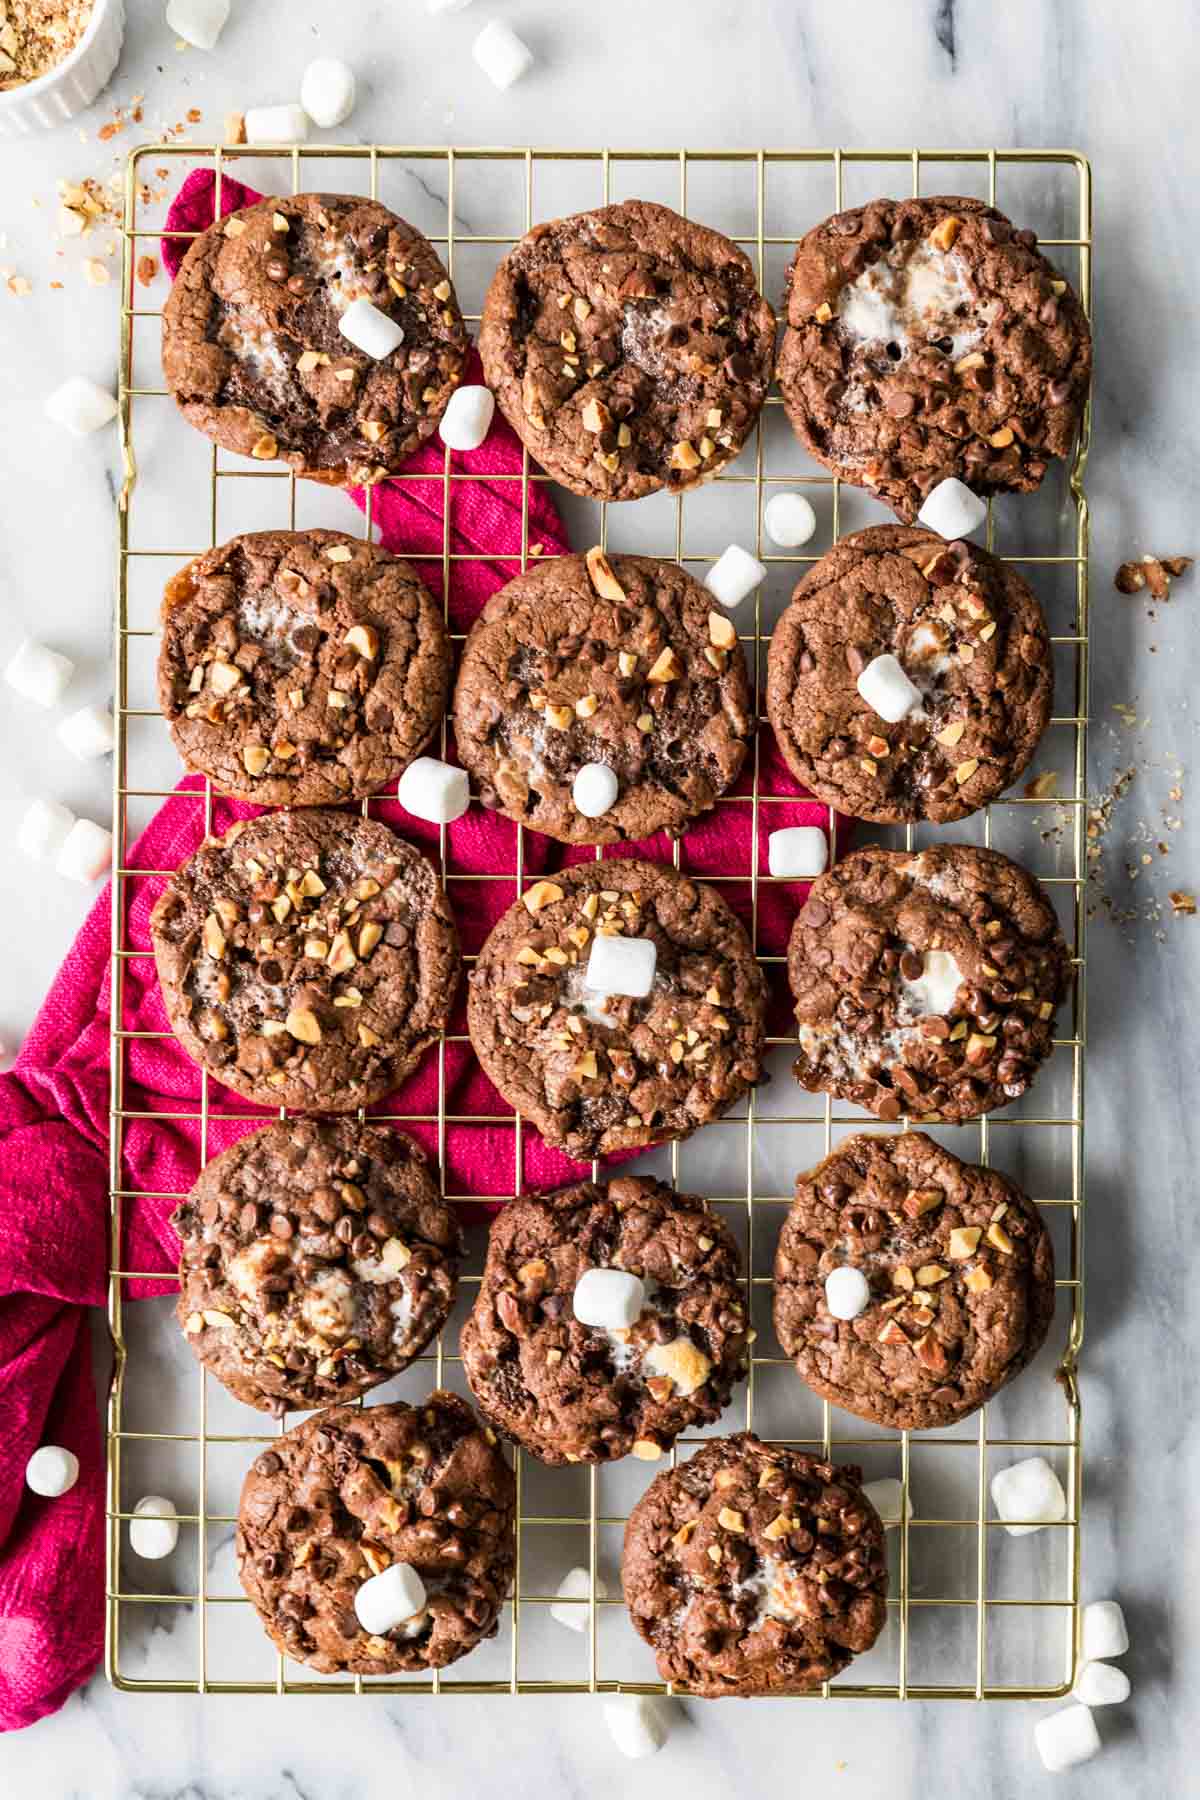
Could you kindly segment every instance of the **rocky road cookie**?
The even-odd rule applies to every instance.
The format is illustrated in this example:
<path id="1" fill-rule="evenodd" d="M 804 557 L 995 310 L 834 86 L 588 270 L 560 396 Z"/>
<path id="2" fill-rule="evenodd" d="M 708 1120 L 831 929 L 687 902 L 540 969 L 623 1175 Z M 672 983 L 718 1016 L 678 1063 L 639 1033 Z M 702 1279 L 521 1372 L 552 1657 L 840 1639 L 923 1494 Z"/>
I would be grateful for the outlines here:
<path id="1" fill-rule="evenodd" d="M 622 1572 L 624 1595 L 634 1626 L 655 1651 L 660 1677 L 705 1698 L 804 1692 L 835 1676 L 876 1641 L 886 1616 L 887 1573 L 882 1522 L 862 1491 L 859 1467 L 834 1464 L 743 1433 L 706 1443 L 689 1461 L 657 1476 L 632 1513 L 626 1528 Z"/>
<path id="2" fill-rule="evenodd" d="M 239 1576 L 270 1638 L 284 1654 L 323 1673 L 384 1674 L 447 1666 L 493 1635 L 515 1566 L 515 1481 L 492 1434 L 458 1396 L 438 1390 L 419 1408 L 397 1403 L 330 1409 L 290 1430 L 256 1458 L 243 1484 L 235 1546 Z M 405 1563 L 417 1572 L 428 1597 L 423 1610 L 382 1636 L 361 1627 L 354 1604 L 360 1586 L 395 1563 Z"/>
<path id="3" fill-rule="evenodd" d="M 201 555 L 173 577 L 166 587 L 158 671 L 158 700 L 184 764 L 209 776 L 218 792 L 267 806 L 318 805 L 365 797 L 392 783 L 432 737 L 445 711 L 451 654 L 439 607 L 409 565 L 370 543 L 327 530 L 248 533 Z"/>
<path id="4" fill-rule="evenodd" d="M 775 340 L 775 314 L 758 291 L 751 262 L 730 240 L 655 203 L 634 200 L 535 226 L 501 262 L 484 303 L 479 345 L 487 380 L 514 429 L 544 470 L 576 494 L 610 500 L 634 499 L 665 487 L 676 492 L 706 479 L 737 455 L 758 416 L 771 378 Z"/>
<path id="5" fill-rule="evenodd" d="M 703 587 L 676 564 L 640 556 L 606 557 L 597 547 L 584 556 L 559 556 L 534 566 L 491 598 L 467 639 L 455 693 L 455 735 L 460 757 L 476 778 L 484 803 L 564 842 L 597 843 L 643 838 L 664 827 L 679 833 L 689 820 L 708 810 L 738 776 L 755 726 L 745 663 L 735 627 Z M 575 784 L 585 767 L 600 772 L 602 801 L 616 780 L 616 793 L 607 810 L 595 817 L 590 775 Z"/>
<path id="6" fill-rule="evenodd" d="M 163 367 L 169 389 L 190 423 L 227 450 L 263 460 L 283 459 L 299 474 L 338 485 L 371 484 L 387 476 L 433 434 L 464 367 L 468 338 L 447 273 L 424 236 L 377 202 L 357 196 L 307 194 L 265 200 L 221 218 L 192 243 L 183 261 L 163 313 Z M 338 328 L 350 304 L 365 298 L 403 330 L 403 342 L 379 361 L 357 348 Z"/>
<path id="7" fill-rule="evenodd" d="M 786 328 L 779 359 L 779 383 L 792 427 L 812 455 L 844 480 L 871 489 L 903 519 L 913 519 L 931 487 L 954 475 L 980 494 L 1037 489 L 1051 458 L 1069 454 L 1091 379 L 1091 343 L 1088 322 L 1074 293 L 1037 248 L 1037 238 L 979 200 L 949 196 L 878 202 L 832 216 L 801 239 L 789 271 Z"/>
<path id="8" fill-rule="evenodd" d="M 1055 1305 L 1053 1248 L 1038 1210 L 1013 1182 L 994 1170 L 966 1164 L 918 1131 L 895 1136 L 863 1134 L 846 1139 L 816 1169 L 799 1177 L 776 1255 L 774 1317 L 778 1339 L 808 1386 L 840 1408 L 895 1430 L 948 1427 L 986 1403 L 1032 1360 L 1045 1339 Z M 826 1301 L 825 1278 L 841 1267 L 861 1271 L 871 1290 L 856 1318 L 835 1317 Z"/>
<path id="9" fill-rule="evenodd" d="M 957 1124 L 1020 1097 L 1052 1049 L 1055 1011 L 1069 989 L 1071 960 L 1049 900 L 1033 876 L 998 851 L 945 844 L 914 854 L 871 847 L 852 853 L 815 881 L 793 927 L 788 952 L 788 973 L 799 1027 L 800 1055 L 793 1068 L 800 1085 L 854 1102 L 893 1122 L 903 1113 Z"/>
<path id="10" fill-rule="evenodd" d="M 823 801 L 855 818 L 882 822 L 958 820 L 981 807 L 1016 780 L 1031 759 L 1051 714 L 1053 655 L 1041 606 L 1014 569 L 967 542 L 947 543 L 927 531 L 882 525 L 842 539 L 801 580 L 771 639 L 766 708 L 785 759 L 796 777 Z M 882 655 L 896 658 L 916 692 L 906 716 L 889 723 L 859 693 L 858 678 Z"/>
<path id="11" fill-rule="evenodd" d="M 168 1018 L 184 1049 L 216 1078 L 252 1102 L 302 1111 L 348 1112 L 369 1104 L 400 1084 L 447 1023 L 461 966 L 453 919 L 433 867 L 421 854 L 376 821 L 341 812 L 312 810 L 262 816 L 237 823 L 220 839 L 208 839 L 171 880 L 151 914 L 151 935 Z"/>
<path id="12" fill-rule="evenodd" d="M 686 1429 L 716 1420 L 744 1366 L 748 1340 L 739 1251 L 727 1224 L 698 1197 L 680 1195 L 656 1179 L 627 1177 L 602 1185 L 584 1183 L 544 1195 L 526 1195 L 502 1209 L 492 1224 L 485 1272 L 471 1318 L 462 1331 L 462 1353 L 466 1374 L 478 1404 L 496 1427 L 548 1464 L 607 1461 L 629 1454 L 653 1461 Z M 575 1285 L 588 1270 L 613 1268 L 642 1279 L 645 1303 L 637 1321 L 628 1328 L 589 1326 L 575 1317 Z"/>
<path id="13" fill-rule="evenodd" d="M 209 1163 L 172 1221 L 182 1240 L 178 1318 L 194 1353 L 240 1401 L 275 1414 L 352 1400 L 406 1367 L 441 1329 L 453 1303 L 461 1244 L 459 1228 L 429 1172 L 424 1154 L 408 1136 L 347 1121 L 292 1119 L 250 1133 Z"/>
<path id="14" fill-rule="evenodd" d="M 470 979 L 468 1026 L 479 1062 L 505 1098 L 538 1129 L 545 1140 L 578 1160 L 683 1137 L 729 1108 L 760 1079 L 766 988 L 743 927 L 715 890 L 661 865 L 622 859 L 577 866 L 535 883 L 500 919 L 484 945 Z M 591 947 L 598 936 L 647 939 L 657 952 L 652 987 L 644 999 L 595 991 L 586 982 Z"/>

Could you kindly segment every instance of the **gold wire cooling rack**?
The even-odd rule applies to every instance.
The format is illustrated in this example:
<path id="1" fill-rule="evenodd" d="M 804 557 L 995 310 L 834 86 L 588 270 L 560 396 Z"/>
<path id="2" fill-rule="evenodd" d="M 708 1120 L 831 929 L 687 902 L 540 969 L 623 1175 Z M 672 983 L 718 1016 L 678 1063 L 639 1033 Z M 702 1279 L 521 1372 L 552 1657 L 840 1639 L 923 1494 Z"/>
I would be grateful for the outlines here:
<path id="1" fill-rule="evenodd" d="M 1091 311 L 1091 178 L 1088 162 L 1072 150 L 562 150 L 306 146 L 272 151 L 175 143 L 136 148 L 128 160 L 124 218 L 119 398 L 124 477 L 118 509 L 114 819 L 110 1326 L 116 1364 L 108 1412 L 106 1668 L 114 1685 L 137 1691 L 468 1693 L 664 1691 L 618 1597 L 619 1530 L 648 1473 L 640 1466 L 548 1471 L 518 1454 L 518 1552 L 514 1590 L 495 1640 L 452 1669 L 423 1678 L 325 1679 L 276 1655 L 236 1587 L 217 1573 L 234 1525 L 236 1482 L 268 1431 L 260 1414 L 227 1414 L 228 1400 L 185 1356 L 187 1406 L 164 1378 L 163 1343 L 175 1332 L 171 1301 L 127 1303 L 126 1283 L 144 1272 L 121 1268 L 122 1218 L 145 1191 L 125 1186 L 124 1132 L 135 1113 L 126 1107 L 125 969 L 149 951 L 128 941 L 129 887 L 148 872 L 127 866 L 134 812 L 169 795 L 174 774 L 144 775 L 149 733 L 167 742 L 148 687 L 141 695 L 133 666 L 155 652 L 158 593 L 173 568 L 240 529 L 332 521 L 307 516 L 318 490 L 287 473 L 245 466 L 188 433 L 161 383 L 157 306 L 139 303 L 138 258 L 161 234 L 152 185 L 199 165 L 222 175 L 254 158 L 287 186 L 370 193 L 422 226 L 454 276 L 466 317 L 503 250 L 539 219 L 635 195 L 661 199 L 738 239 L 756 261 L 763 291 L 777 297 L 794 239 L 827 212 L 889 192 L 973 192 L 1034 226 Z M 902 1480 L 906 1515 L 888 1535 L 892 1574 L 888 1624 L 877 1647 L 815 1697 L 1042 1699 L 1066 1693 L 1075 1677 L 1080 1613 L 1081 1418 L 1075 1366 L 1082 1339 L 1088 512 L 1082 482 L 1090 434 L 1090 409 L 1071 466 L 1039 494 L 989 508 L 987 545 L 1030 569 L 1051 618 L 1059 707 L 1035 764 L 1045 780 L 999 801 L 952 835 L 1009 850 L 1036 870 L 1056 902 L 1079 972 L 1068 1027 L 1032 1094 L 1001 1114 L 945 1135 L 959 1152 L 1015 1173 L 1045 1208 L 1059 1255 L 1058 1304 L 1048 1352 L 1015 1384 L 958 1429 L 936 1434 L 883 1433 L 819 1401 L 798 1383 L 770 1330 L 770 1255 L 795 1172 L 824 1156 L 839 1136 L 873 1121 L 797 1090 L 787 1072 L 790 1038 L 768 1039 L 778 1078 L 729 1118 L 650 1160 L 660 1173 L 710 1197 L 742 1234 L 751 1311 L 758 1330 L 749 1375 L 719 1429 L 747 1428 Z M 615 507 L 566 503 L 575 542 L 649 551 L 704 568 L 731 539 L 751 545 L 770 570 L 741 639 L 760 692 L 770 628 L 798 573 L 843 532 L 879 513 L 803 456 L 773 394 L 745 452 L 705 490 Z M 157 1592 L 121 1542 L 136 1497 L 170 1459 L 196 1500 L 180 1508 L 186 1575 L 175 1590 Z M 138 450 L 148 472 L 186 441 L 206 458 L 207 521 L 184 544 L 140 526 Z M 1054 1463 L 1069 1497 L 1066 1518 L 1034 1536 L 1011 1538 L 989 1513 L 989 1478 L 1002 1463 L 1036 1453 Z M 799 484 L 819 502 L 823 531 L 803 555 L 765 548 L 761 519 L 766 490 Z M 751 808 L 753 854 L 715 879 L 746 887 L 758 952 L 758 838 L 778 800 L 760 787 L 761 742 L 755 744 L 753 792 L 721 802 Z M 567 1633 L 547 1617 L 560 1574 L 575 1563 L 591 1570 L 583 1633 Z M 462 1386 L 453 1327 L 413 1371 L 412 1399 L 436 1383 Z M 542 475 L 525 460 L 518 475 L 522 499 L 521 567 L 529 554 L 529 494 Z M 439 1052 L 438 1145 L 457 1118 L 446 1113 L 445 1044 Z M 526 837 L 519 830 L 514 868 L 479 878 L 523 886 Z M 458 474 L 447 452 L 441 482 L 447 523 Z M 457 553 L 445 524 L 440 562 L 446 594 Z M 206 1075 L 197 1114 L 207 1158 L 210 1097 Z M 939 834 L 907 828 L 894 839 L 908 850 Z M 515 1118 L 515 1185 L 521 1187 L 523 1125 Z M 445 865 L 446 831 L 439 842 L 448 893 L 465 877 Z M 674 865 L 687 867 L 687 838 L 674 846 Z M 762 953 L 777 983 L 783 957 Z M 602 1565 L 611 1571 L 605 1599 L 596 1580 Z M 198 794 L 208 828 L 213 795 Z M 243 511 L 226 522 L 232 494 Z"/>

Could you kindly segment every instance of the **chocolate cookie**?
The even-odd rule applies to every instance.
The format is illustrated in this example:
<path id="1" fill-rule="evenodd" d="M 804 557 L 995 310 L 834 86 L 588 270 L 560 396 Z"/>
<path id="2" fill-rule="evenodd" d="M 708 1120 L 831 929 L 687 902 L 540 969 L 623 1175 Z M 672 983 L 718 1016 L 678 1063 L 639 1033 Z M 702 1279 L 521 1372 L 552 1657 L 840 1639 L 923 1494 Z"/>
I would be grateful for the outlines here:
<path id="1" fill-rule="evenodd" d="M 634 1509 L 626 1527 L 622 1573 L 625 1600 L 635 1627 L 655 1651 L 660 1677 L 705 1698 L 806 1692 L 830 1679 L 875 1642 L 886 1618 L 887 1572 L 882 1522 L 862 1491 L 860 1468 L 836 1464 L 742 1433 L 708 1442 L 688 1461 L 658 1475 Z"/>
<path id="2" fill-rule="evenodd" d="M 426 237 L 377 202 L 354 195 L 304 194 L 268 199 L 225 216 L 197 237 L 186 253 L 163 313 L 163 365 L 167 386 L 190 423 L 227 450 L 259 459 L 286 461 L 296 473 L 338 485 L 373 484 L 399 468 L 412 451 L 432 436 L 463 371 L 468 339 L 451 284 Z M 388 314 L 404 340 L 379 361 L 356 347 L 338 328 L 350 305 L 361 298 Z"/>
<path id="3" fill-rule="evenodd" d="M 810 1173 L 799 1176 L 776 1256 L 774 1312 L 776 1335 L 806 1384 L 834 1405 L 893 1430 L 932 1429 L 952 1425 L 984 1405 L 1033 1358 L 1045 1339 L 1055 1306 L 1053 1247 L 1038 1210 L 1013 1182 L 996 1171 L 964 1163 L 919 1131 L 893 1136 L 865 1134 L 847 1138 Z M 825 1278 L 842 1267 L 860 1271 L 870 1288 L 869 1298 L 853 1319 L 833 1315 L 826 1300 Z"/>
<path id="4" fill-rule="evenodd" d="M 537 882 L 499 920 L 484 945 L 470 979 L 468 1027 L 479 1062 L 505 1098 L 538 1129 L 544 1139 L 579 1160 L 686 1136 L 737 1102 L 760 1079 L 766 988 L 743 927 L 715 890 L 662 865 L 624 859 L 579 865 Z M 591 948 L 597 937 L 623 936 L 652 942 L 657 955 L 652 987 L 644 999 L 596 992 L 585 983 Z"/>
<path id="5" fill-rule="evenodd" d="M 270 1638 L 284 1654 L 323 1673 L 377 1675 L 442 1667 L 459 1659 L 493 1633 L 515 1569 L 515 1482 L 492 1433 L 455 1394 L 437 1391 L 419 1408 L 397 1403 L 329 1409 L 288 1431 L 254 1461 L 242 1487 L 235 1547 L 240 1580 Z M 428 1597 L 422 1610 L 382 1636 L 370 1633 L 358 1623 L 356 1593 L 370 1578 L 401 1562 L 416 1571 Z"/>
<path id="6" fill-rule="evenodd" d="M 453 1304 L 462 1237 L 430 1174 L 424 1154 L 408 1136 L 347 1121 L 292 1119 L 250 1133 L 209 1163 L 172 1221 L 182 1240 L 178 1318 L 195 1354 L 239 1400 L 274 1414 L 351 1400 L 406 1368 L 440 1330 Z"/>
<path id="7" fill-rule="evenodd" d="M 1091 374 L 1091 341 L 1087 319 L 1075 294 L 1039 250 L 1034 232 L 1017 229 L 996 209 L 976 200 L 947 196 L 874 203 L 829 217 L 800 241 L 788 274 L 787 324 L 779 359 L 779 383 L 793 429 L 813 456 L 845 481 L 871 489 L 902 518 L 912 520 L 930 489 L 946 477 L 957 476 L 979 494 L 1036 490 L 1051 458 L 1069 454 L 1086 398 Z"/>
<path id="8" fill-rule="evenodd" d="M 771 638 L 766 707 L 785 759 L 796 777 L 823 801 L 858 819 L 882 822 L 958 820 L 981 807 L 1014 782 L 1030 761 L 1051 714 L 1053 655 L 1041 605 L 1014 569 L 967 542 L 948 545 L 929 532 L 902 526 L 879 526 L 841 540 L 804 575 Z M 917 692 L 905 717 L 889 723 L 860 694 L 856 681 L 878 656 L 895 657 Z"/>
<path id="9" fill-rule="evenodd" d="M 600 1186 L 587 1182 L 547 1195 L 525 1195 L 503 1209 L 492 1224 L 486 1266 L 474 1310 L 461 1335 L 464 1370 L 480 1408 L 501 1431 L 548 1464 L 610 1461 L 629 1453 L 653 1461 L 686 1429 L 716 1420 L 745 1368 L 748 1339 L 738 1246 L 724 1221 L 699 1198 L 680 1194 L 653 1178 L 625 1177 Z M 627 1329 L 590 1326 L 579 1321 L 572 1306 L 577 1282 L 587 1270 L 612 1268 L 640 1278 L 646 1290 L 640 1318 Z"/>
<path id="10" fill-rule="evenodd" d="M 955 1123 L 976 1117 L 1021 1095 L 1052 1048 L 1055 1013 L 1072 979 L 1070 956 L 1049 900 L 1035 877 L 999 852 L 970 846 L 938 845 L 916 854 L 869 847 L 851 854 L 815 881 L 794 925 L 788 949 L 788 976 L 796 1002 L 801 1053 L 793 1068 L 800 1085 L 851 1101 L 892 1122 L 905 1111 L 919 1118 Z"/>
<path id="11" fill-rule="evenodd" d="M 676 564 L 640 556 L 607 558 L 597 547 L 584 556 L 560 556 L 534 566 L 491 598 L 467 639 L 454 697 L 455 735 L 460 758 L 477 779 L 483 802 L 563 842 L 596 843 L 643 838 L 664 827 L 677 833 L 729 788 L 740 770 L 755 726 L 744 657 L 733 625 L 705 589 Z M 608 771 L 617 783 L 616 797 L 599 817 L 585 784 L 575 798 L 575 780 L 588 765 Z"/>
<path id="12" fill-rule="evenodd" d="M 369 796 L 395 780 L 435 733 L 445 710 L 451 654 L 439 607 L 409 565 L 370 543 L 327 530 L 247 533 L 201 555 L 172 577 L 165 590 L 158 674 L 158 700 L 184 764 L 207 775 L 218 792 L 268 806 L 320 805 Z"/>
<path id="13" fill-rule="evenodd" d="M 447 1024 L 460 970 L 454 922 L 434 869 L 424 856 L 377 822 L 347 813 L 312 810 L 261 816 L 237 823 L 220 839 L 208 839 L 172 879 L 151 913 L 151 937 L 170 1025 L 188 1053 L 227 1087 L 259 1104 L 305 1111 L 351 1112 L 396 1088 Z"/>
<path id="14" fill-rule="evenodd" d="M 663 488 L 678 492 L 711 476 L 737 455 L 755 422 L 770 383 L 775 345 L 775 315 L 758 290 L 751 261 L 730 240 L 655 203 L 634 200 L 538 225 L 501 262 L 485 300 L 479 342 L 486 378 L 506 416 L 530 452 L 551 476 L 578 495 L 609 500 L 635 499 Z"/>

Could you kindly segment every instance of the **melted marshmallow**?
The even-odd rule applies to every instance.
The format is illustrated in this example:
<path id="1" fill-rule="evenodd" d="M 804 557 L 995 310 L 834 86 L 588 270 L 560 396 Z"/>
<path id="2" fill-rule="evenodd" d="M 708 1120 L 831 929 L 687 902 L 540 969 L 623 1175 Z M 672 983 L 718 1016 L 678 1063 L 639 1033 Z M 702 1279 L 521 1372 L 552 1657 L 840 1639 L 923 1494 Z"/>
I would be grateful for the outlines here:
<path id="1" fill-rule="evenodd" d="M 995 313 L 995 303 L 979 305 L 967 280 L 964 263 L 954 252 L 943 253 L 927 242 L 909 254 L 901 244 L 890 251 L 842 289 L 836 306 L 843 333 L 854 344 L 882 343 L 898 345 L 903 357 L 915 345 L 948 339 L 951 345 L 949 354 L 956 360 L 979 344 Z"/>
<path id="2" fill-rule="evenodd" d="M 908 1008 L 918 1016 L 929 1014 L 943 1016 L 952 1009 L 958 989 L 964 978 L 961 969 L 952 955 L 939 949 L 925 952 L 923 973 L 916 981 L 903 980 L 903 995 Z"/>

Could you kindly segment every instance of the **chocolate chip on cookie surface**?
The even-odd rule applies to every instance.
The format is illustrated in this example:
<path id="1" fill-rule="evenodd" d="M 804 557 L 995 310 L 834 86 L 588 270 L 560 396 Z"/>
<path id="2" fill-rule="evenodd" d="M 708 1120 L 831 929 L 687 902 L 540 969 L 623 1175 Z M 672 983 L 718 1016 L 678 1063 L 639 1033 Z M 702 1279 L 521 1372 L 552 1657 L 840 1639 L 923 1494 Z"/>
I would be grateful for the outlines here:
<path id="1" fill-rule="evenodd" d="M 534 884 L 494 927 L 470 976 L 468 1028 L 479 1062 L 501 1093 L 550 1142 L 579 1160 L 682 1137 L 726 1111 L 760 1079 L 766 987 L 743 926 L 715 890 L 664 866 L 630 858 L 578 865 Z"/>
<path id="2" fill-rule="evenodd" d="M 207 775 L 219 792 L 265 805 L 320 805 L 369 796 L 395 780 L 435 733 L 445 710 L 451 653 L 440 609 L 410 566 L 379 547 L 329 530 L 257 532 L 243 535 L 201 555 L 171 578 L 165 593 L 158 673 L 158 701 L 185 764 Z"/>
<path id="3" fill-rule="evenodd" d="M 458 676 L 454 707 L 456 744 L 486 803 L 564 842 L 597 843 L 643 838 L 664 827 L 678 832 L 729 788 L 742 766 L 755 725 L 745 662 L 733 623 L 713 605 L 712 596 L 676 564 L 641 556 L 606 557 L 597 547 L 584 556 L 562 556 L 538 563 L 491 598 L 467 639 Z M 611 803 L 597 815 L 583 770 L 608 773 Z"/>
<path id="4" fill-rule="evenodd" d="M 462 1334 L 462 1356 L 474 1397 L 493 1424 L 546 1463 L 600 1462 L 630 1454 L 653 1461 L 685 1430 L 716 1419 L 744 1369 L 748 1326 L 737 1246 L 725 1222 L 702 1201 L 649 1178 L 623 1177 L 602 1185 L 587 1183 L 548 1194 L 523 1196 L 504 1207 L 491 1226 L 486 1267 L 476 1303 Z M 636 1315 L 628 1325 L 581 1321 L 575 1307 L 576 1286 L 589 1271 L 616 1272 L 625 1285 L 638 1284 Z"/>
<path id="5" fill-rule="evenodd" d="M 461 966 L 453 920 L 435 871 L 425 857 L 376 821 L 337 811 L 309 810 L 265 815 L 237 823 L 220 839 L 209 839 L 172 878 L 152 911 L 151 936 L 168 1018 L 184 1049 L 216 1078 L 251 1101 L 303 1111 L 347 1112 L 371 1103 L 399 1084 L 446 1026 Z"/>
<path id="6" fill-rule="evenodd" d="M 1069 952 L 1046 893 L 1032 875 L 1001 853 L 972 846 L 938 845 L 914 854 L 871 847 L 852 853 L 815 881 L 793 927 L 788 953 L 788 972 L 799 1030 L 800 1053 L 793 1070 L 802 1086 L 851 1101 L 890 1121 L 906 1114 L 955 1122 L 970 1119 L 1022 1095 L 1053 1047 L 1054 1017 L 1072 978 Z"/>
<path id="7" fill-rule="evenodd" d="M 845 1139 L 818 1167 L 801 1177 L 776 1250 L 774 1314 L 776 1334 L 805 1382 L 833 1405 L 897 1430 L 944 1428 L 976 1411 L 1029 1363 L 1045 1339 L 1055 1304 L 1053 1248 L 1038 1209 L 1013 1182 L 997 1171 L 965 1163 L 919 1131 L 895 1136 L 864 1134 Z M 825 1283 L 833 1271 L 849 1267 L 863 1272 L 871 1292 L 855 1317 L 836 1316 L 828 1302 Z"/>
<path id="8" fill-rule="evenodd" d="M 1014 568 L 970 543 L 947 543 L 922 529 L 881 525 L 842 539 L 804 575 L 771 638 L 766 709 L 789 768 L 820 799 L 855 818 L 883 822 L 959 820 L 979 808 L 1014 782 L 1030 761 L 1052 713 L 1053 655 L 1041 605 Z M 872 678 L 898 661 L 909 690 L 881 712 L 871 704 Z"/>
<path id="9" fill-rule="evenodd" d="M 871 489 L 903 519 L 913 519 L 930 489 L 954 475 L 979 494 L 1037 489 L 1052 458 L 1068 456 L 1078 428 L 1091 376 L 1091 338 L 1085 313 L 1071 288 L 1038 250 L 1036 236 L 977 199 L 945 197 L 876 202 L 829 217 L 800 241 L 788 275 L 787 324 L 779 359 L 779 382 L 791 424 L 812 455 L 844 480 Z"/>
<path id="10" fill-rule="evenodd" d="M 177 1317 L 196 1356 L 244 1403 L 275 1413 L 352 1400 L 408 1366 L 441 1328 L 453 1303 L 461 1245 L 458 1225 L 435 1185 L 422 1150 L 406 1135 L 342 1120 L 292 1119 L 252 1132 L 210 1162 L 172 1221 L 182 1241 Z"/>
<path id="11" fill-rule="evenodd" d="M 450 281 L 427 239 L 376 201 L 349 195 L 303 194 L 265 200 L 216 221 L 188 248 L 163 313 L 163 365 L 168 388 L 191 424 L 229 451 L 261 460 L 283 459 L 298 473 L 338 485 L 375 483 L 393 471 L 433 433 L 463 370 L 468 340 Z M 383 357 L 370 356 L 339 330 L 350 308 L 362 301 L 384 314 L 402 339 Z"/>
<path id="12" fill-rule="evenodd" d="M 742 1433 L 708 1442 L 686 1462 L 657 1476 L 632 1513 L 626 1529 L 622 1573 L 625 1598 L 634 1626 L 655 1652 L 660 1677 L 705 1698 L 808 1691 L 838 1674 L 875 1642 L 886 1618 L 887 1571 L 882 1522 L 861 1489 L 861 1472 L 855 1465 L 837 1465 Z"/>
<path id="13" fill-rule="evenodd" d="M 583 496 L 617 500 L 637 498 L 665 487 L 676 492 L 704 480 L 737 455 L 757 417 L 770 383 L 775 343 L 775 314 L 758 291 L 751 262 L 729 239 L 652 202 L 634 200 L 538 225 L 517 244 L 498 268 L 485 301 L 479 344 L 487 380 L 507 418 L 537 461 L 554 479 Z"/>
<path id="14" fill-rule="evenodd" d="M 234 1548 L 240 1579 L 269 1636 L 284 1654 L 323 1673 L 383 1674 L 445 1667 L 493 1634 L 515 1567 L 515 1480 L 494 1438 L 459 1396 L 438 1391 L 419 1407 L 399 1404 L 331 1408 L 294 1427 L 258 1456 L 244 1479 Z M 369 1629 L 360 1621 L 361 1590 L 391 1569 L 412 1571 L 424 1599 L 415 1612 L 384 1631 Z"/>

